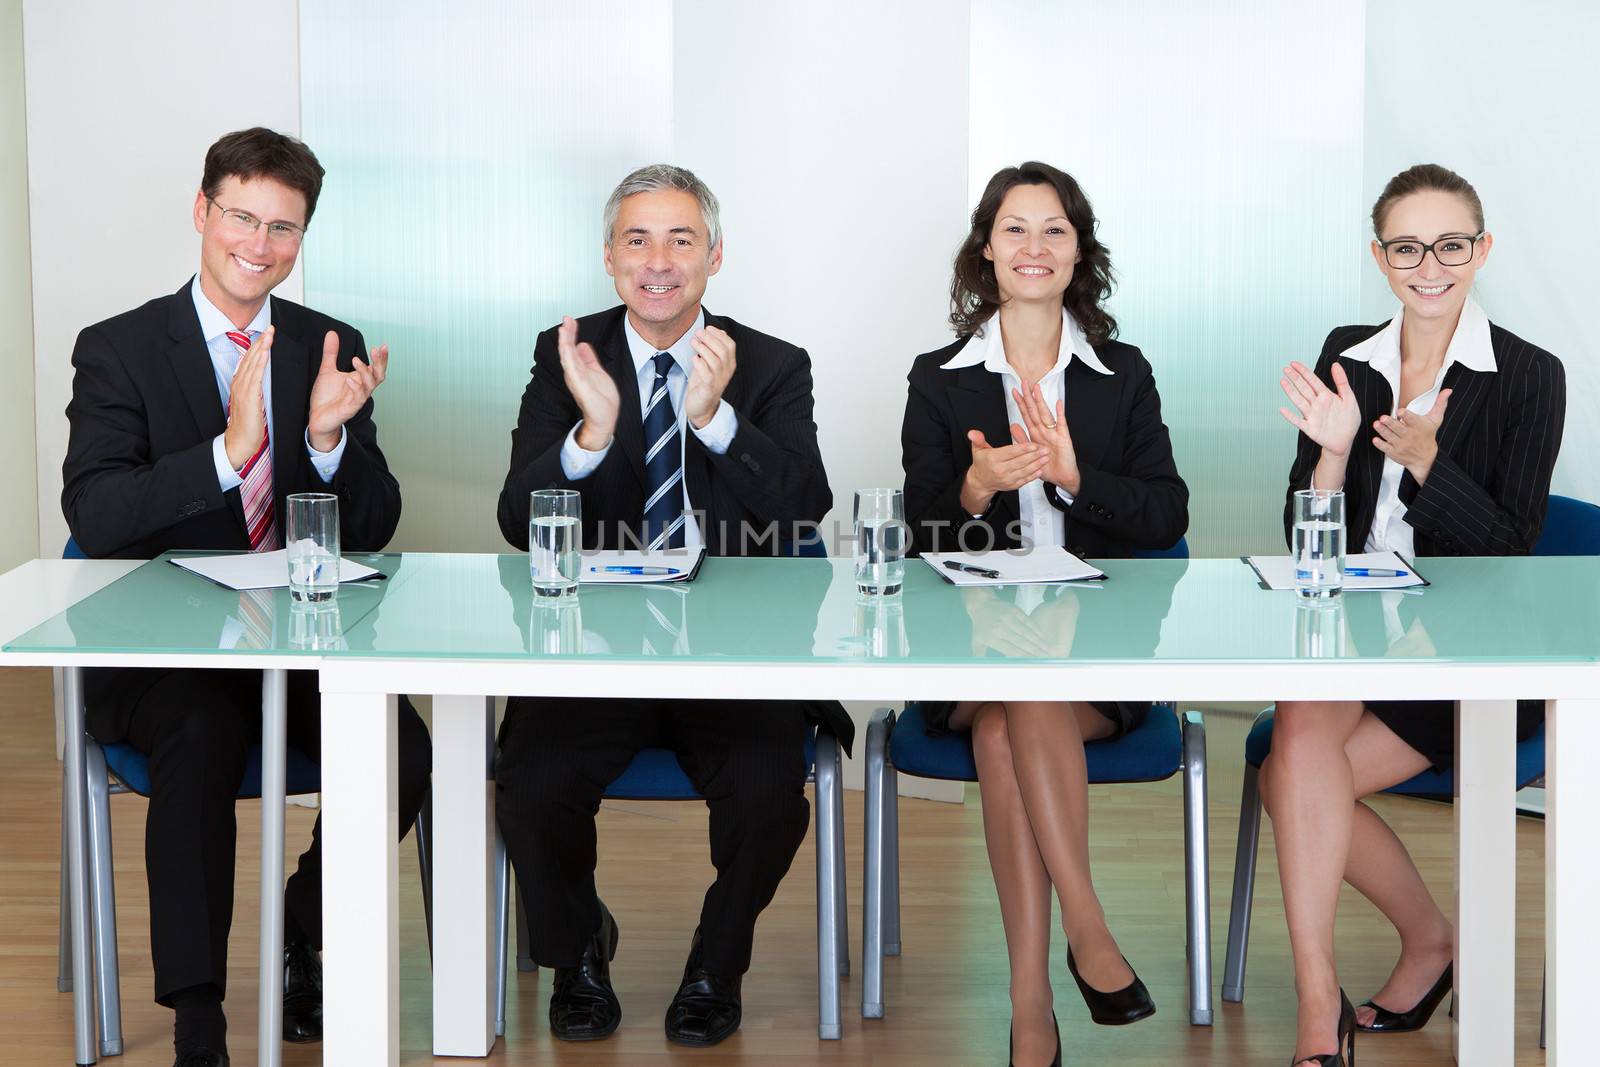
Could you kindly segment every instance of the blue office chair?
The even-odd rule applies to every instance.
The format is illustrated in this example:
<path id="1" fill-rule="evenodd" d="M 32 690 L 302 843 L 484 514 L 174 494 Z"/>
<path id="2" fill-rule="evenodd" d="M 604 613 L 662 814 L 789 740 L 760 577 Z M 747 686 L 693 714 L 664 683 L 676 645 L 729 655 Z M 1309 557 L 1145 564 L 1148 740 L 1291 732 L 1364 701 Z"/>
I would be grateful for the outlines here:
<path id="1" fill-rule="evenodd" d="M 111 843 L 109 797 L 127 792 L 150 797 L 149 758 L 126 742 L 104 745 L 85 734 L 86 811 L 89 824 L 84 838 L 88 853 L 93 970 L 102 1056 L 111 1056 L 123 1053 L 115 898 Z M 59 992 L 72 992 L 72 943 L 68 874 L 69 829 L 66 820 L 68 783 L 63 772 L 60 911 L 57 984 Z M 292 747 L 286 750 L 285 793 L 290 796 L 320 792 L 320 768 L 313 760 Z M 425 917 L 431 929 L 431 835 L 427 826 L 431 803 L 425 801 L 415 831 L 424 892 Z M 262 762 L 260 744 L 251 746 L 237 799 L 258 799 L 261 795 Z M 63 552 L 63 559 L 87 559 L 74 540 L 69 539 Z"/>
<path id="2" fill-rule="evenodd" d="M 1258 780 L 1259 769 L 1270 751 L 1274 709 L 1270 707 L 1259 713 L 1246 740 L 1246 760 L 1222 994 L 1225 1001 L 1242 1002 L 1259 841 L 1262 805 Z M 1532 553 L 1538 556 L 1600 555 L 1600 507 L 1569 497 L 1551 496 L 1542 533 Z M 1454 771 L 1437 772 L 1429 769 L 1383 792 L 1390 794 L 1444 800 L 1454 797 Z M 1542 725 L 1536 734 L 1517 744 L 1516 775 L 1519 789 L 1536 780 L 1544 774 L 1544 730 Z"/>
<path id="3" fill-rule="evenodd" d="M 849 974 L 848 938 L 842 818 L 843 788 L 837 739 L 826 727 L 808 731 L 805 743 L 805 759 L 815 790 L 818 934 L 819 1036 L 835 1041 L 841 1037 L 839 976 Z M 622 774 L 605 789 L 605 800 L 690 801 L 704 799 L 681 767 L 673 750 L 664 748 L 642 749 Z M 497 833 L 498 875 L 496 894 L 498 920 L 496 1034 L 504 1034 L 507 990 L 507 947 L 511 886 L 510 864 Z M 527 922 L 517 890 L 517 970 L 536 974 L 537 966 L 528 954 Z M 784 542 L 780 555 L 820 558 L 827 554 L 821 540 Z"/>
<path id="4" fill-rule="evenodd" d="M 969 736 L 958 734 L 927 736 L 922 706 L 913 702 L 898 716 L 886 707 L 876 710 L 869 721 L 866 744 L 866 791 L 863 1018 L 880 1018 L 884 1015 L 883 955 L 901 955 L 897 778 L 901 772 L 921 777 L 969 782 L 978 778 Z M 1159 781 L 1184 772 L 1184 818 L 1187 897 L 1186 916 L 1191 1024 L 1212 1024 L 1209 876 L 1205 728 L 1199 711 L 1178 712 L 1171 703 L 1154 704 L 1143 725 L 1118 739 L 1086 744 L 1085 751 L 1089 783 L 1100 784 Z M 1168 550 L 1135 553 L 1142 558 L 1188 559 L 1187 543 L 1182 540 Z"/>

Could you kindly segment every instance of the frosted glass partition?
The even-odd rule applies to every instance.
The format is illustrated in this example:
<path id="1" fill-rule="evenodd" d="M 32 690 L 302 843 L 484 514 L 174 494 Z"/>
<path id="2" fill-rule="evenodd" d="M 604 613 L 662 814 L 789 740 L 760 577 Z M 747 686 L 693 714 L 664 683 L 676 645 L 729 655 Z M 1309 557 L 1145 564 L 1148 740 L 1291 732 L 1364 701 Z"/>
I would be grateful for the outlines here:
<path id="1" fill-rule="evenodd" d="M 1486 0 L 1461 0 L 1444 19 L 1424 5 L 1372 3 L 1368 14 L 1364 204 L 1370 205 L 1390 176 L 1417 162 L 1438 162 L 1463 174 L 1479 192 L 1496 245 L 1474 288 L 1492 320 L 1563 360 L 1569 389 L 1565 436 L 1553 491 L 1600 502 L 1600 470 L 1591 459 L 1600 449 L 1600 359 L 1590 302 L 1600 285 L 1600 259 L 1580 251 L 1600 224 L 1593 180 L 1600 167 L 1600 138 L 1593 133 L 1597 93 L 1593 52 L 1600 35 L 1600 7 L 1582 0 L 1518 6 Z M 1389 317 L 1397 303 L 1381 275 L 1368 261 L 1363 264 L 1362 305 L 1369 322 Z M 1419 56 L 1457 57 L 1471 73 L 1443 85 Z M 1427 100 L 1428 122 L 1416 121 L 1417 101 Z"/>
<path id="2" fill-rule="evenodd" d="M 505 547 L 494 518 L 521 392 L 527 381 L 534 336 L 565 314 L 582 315 L 617 302 L 601 264 L 601 210 L 612 186 L 630 168 L 667 155 L 672 142 L 672 4 L 527 4 L 514 0 L 448 5 L 409 0 L 301 5 L 300 61 L 304 135 L 329 172 L 305 250 L 306 302 L 359 326 L 370 344 L 391 344 L 391 377 L 377 395 L 380 439 L 407 501 L 394 549 L 495 550 Z"/>
<path id="3" fill-rule="evenodd" d="M 1112 304 L 1123 339 L 1142 348 L 1154 367 L 1179 466 L 1192 491 L 1189 543 L 1196 556 L 1282 549 L 1282 494 L 1293 449 L 1293 431 L 1279 417 L 1278 371 L 1289 358 L 1312 361 L 1331 327 L 1357 321 L 1363 234 L 1362 174 L 1363 4 L 1355 0 L 1301 7 L 1264 0 L 1233 0 L 1203 5 L 1039 4 L 1011 0 L 972 6 L 969 201 L 998 167 L 1037 157 L 1078 177 L 1093 203 L 1121 282 Z"/>

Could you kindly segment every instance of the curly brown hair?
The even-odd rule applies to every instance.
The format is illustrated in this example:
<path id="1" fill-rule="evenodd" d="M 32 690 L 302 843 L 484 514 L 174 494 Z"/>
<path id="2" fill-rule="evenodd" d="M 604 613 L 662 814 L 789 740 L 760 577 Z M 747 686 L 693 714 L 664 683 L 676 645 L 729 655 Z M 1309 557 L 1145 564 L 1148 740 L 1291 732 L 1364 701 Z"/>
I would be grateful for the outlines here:
<path id="1" fill-rule="evenodd" d="M 971 335 L 1000 308 L 1001 299 L 993 263 L 983 255 L 1005 194 L 1019 185 L 1047 185 L 1055 190 L 1076 233 L 1081 258 L 1064 293 L 1062 302 L 1094 345 L 1116 336 L 1117 322 L 1103 307 L 1113 288 L 1114 276 L 1107 247 L 1097 238 L 1097 222 L 1088 199 L 1072 176 L 1044 162 L 1032 161 L 1000 170 L 990 179 L 971 217 L 971 229 L 954 256 L 950 323 L 959 335 Z"/>

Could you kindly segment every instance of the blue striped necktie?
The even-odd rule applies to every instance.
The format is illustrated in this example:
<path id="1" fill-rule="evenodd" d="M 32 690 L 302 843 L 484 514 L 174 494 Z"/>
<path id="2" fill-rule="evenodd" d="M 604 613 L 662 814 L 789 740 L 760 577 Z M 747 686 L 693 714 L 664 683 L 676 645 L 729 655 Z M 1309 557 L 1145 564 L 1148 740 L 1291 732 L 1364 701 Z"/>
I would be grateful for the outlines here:
<path id="1" fill-rule="evenodd" d="M 668 375 L 674 361 L 669 353 L 659 352 L 653 356 L 656 373 L 643 419 L 644 435 L 647 445 L 645 458 L 647 497 L 644 509 L 644 540 L 648 550 L 682 547 L 684 543 L 684 514 L 681 485 L 683 473 L 679 430 L 668 387 Z"/>

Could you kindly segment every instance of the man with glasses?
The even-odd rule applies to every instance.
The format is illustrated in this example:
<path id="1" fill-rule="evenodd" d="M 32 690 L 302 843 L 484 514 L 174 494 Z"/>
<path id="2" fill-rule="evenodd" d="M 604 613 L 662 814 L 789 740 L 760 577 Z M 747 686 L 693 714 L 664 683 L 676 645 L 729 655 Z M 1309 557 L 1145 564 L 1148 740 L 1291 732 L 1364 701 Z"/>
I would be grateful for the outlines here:
<path id="1" fill-rule="evenodd" d="M 378 446 L 371 395 L 386 375 L 387 345 L 367 351 L 355 328 L 270 294 L 293 269 L 319 194 L 324 170 L 303 142 L 265 128 L 228 133 L 208 150 L 192 217 L 201 242 L 199 273 L 176 292 L 82 330 L 73 353 L 74 377 L 62 504 L 76 543 L 90 557 L 150 558 L 168 550 L 271 551 L 280 548 L 285 496 L 311 490 L 338 496 L 342 545 L 356 551 L 380 550 L 392 536 L 400 516 L 400 490 Z M 176 1067 L 227 1065 L 222 1006 L 233 901 L 234 804 L 252 744 L 260 740 L 261 672 L 110 667 L 85 671 L 86 728 L 101 743 L 127 742 L 149 756 L 150 786 L 146 847 L 156 1001 L 175 1010 Z M 284 1039 L 310 1042 L 321 1038 L 321 880 L 319 824 L 285 889 Z M 399 725 L 399 830 L 404 835 L 422 804 L 431 770 L 427 728 L 403 697 Z M 314 672 L 289 673 L 288 743 L 315 760 L 319 751 L 319 698 Z M 241 620 L 261 624 L 259 604 L 241 602 Z"/>

